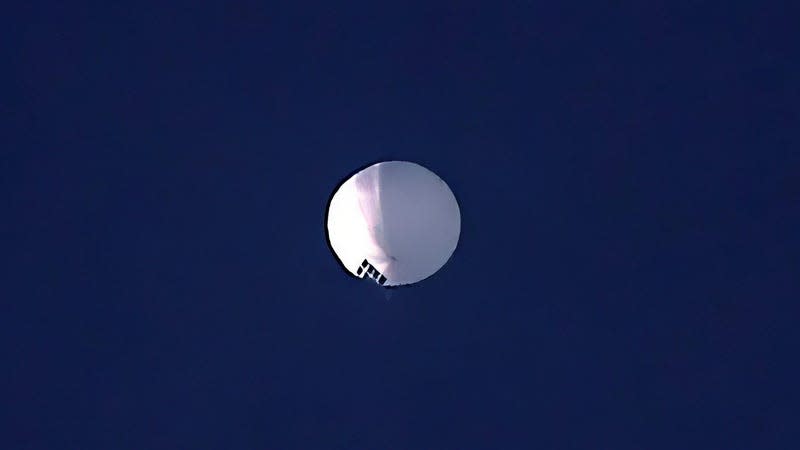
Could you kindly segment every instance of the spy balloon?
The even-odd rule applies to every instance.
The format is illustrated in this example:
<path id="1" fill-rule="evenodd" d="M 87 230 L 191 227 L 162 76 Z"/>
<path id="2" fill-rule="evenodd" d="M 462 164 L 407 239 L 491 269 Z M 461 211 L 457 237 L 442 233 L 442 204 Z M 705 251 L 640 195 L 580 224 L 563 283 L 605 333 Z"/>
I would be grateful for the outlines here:
<path id="1" fill-rule="evenodd" d="M 385 287 L 413 284 L 433 275 L 446 263 L 456 248 L 460 233 L 460 210 L 454 195 L 445 182 L 431 171 L 415 163 L 403 161 L 387 161 L 372 165 L 354 174 L 339 186 L 332 197 L 328 209 L 326 224 L 329 243 L 335 255 L 347 271 L 359 278 L 369 277 Z"/>

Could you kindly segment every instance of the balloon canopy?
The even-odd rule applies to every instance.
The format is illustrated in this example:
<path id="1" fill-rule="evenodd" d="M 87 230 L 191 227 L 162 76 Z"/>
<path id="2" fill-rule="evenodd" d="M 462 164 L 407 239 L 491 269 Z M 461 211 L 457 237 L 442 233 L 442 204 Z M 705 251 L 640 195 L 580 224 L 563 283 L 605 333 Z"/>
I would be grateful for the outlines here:
<path id="1" fill-rule="evenodd" d="M 368 276 L 383 286 L 396 286 L 416 283 L 434 274 L 445 264 L 455 250 L 460 234 L 460 210 L 453 193 L 444 181 L 431 171 L 417 164 L 403 161 L 387 161 L 372 165 L 350 177 L 335 192 L 328 207 L 327 224 L 328 240 L 337 258 L 350 273 L 358 277 Z"/>

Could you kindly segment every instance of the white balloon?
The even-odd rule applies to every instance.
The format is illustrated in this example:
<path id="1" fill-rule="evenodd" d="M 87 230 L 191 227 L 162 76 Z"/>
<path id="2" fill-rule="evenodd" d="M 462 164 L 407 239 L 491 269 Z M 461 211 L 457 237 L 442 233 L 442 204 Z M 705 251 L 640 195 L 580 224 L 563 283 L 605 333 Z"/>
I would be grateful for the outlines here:
<path id="1" fill-rule="evenodd" d="M 444 181 L 431 171 L 417 164 L 403 161 L 389 161 L 375 164 L 360 171 L 344 182 L 334 194 L 328 207 L 327 228 L 329 242 L 336 256 L 349 272 L 359 277 L 369 276 L 385 287 L 415 283 L 432 275 L 444 265 L 455 250 L 460 234 L 460 210 L 453 193 Z"/>

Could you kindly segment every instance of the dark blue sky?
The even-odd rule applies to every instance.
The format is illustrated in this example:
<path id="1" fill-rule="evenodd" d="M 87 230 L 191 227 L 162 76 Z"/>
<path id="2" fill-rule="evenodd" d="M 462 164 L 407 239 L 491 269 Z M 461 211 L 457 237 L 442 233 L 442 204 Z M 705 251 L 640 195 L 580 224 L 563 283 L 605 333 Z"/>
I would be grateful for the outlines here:
<path id="1" fill-rule="evenodd" d="M 146 7 L 136 2 L 27 4 L 7 13 L 0 171 L 2 249 L 0 259 L 0 447 L 7 449 L 341 448 L 366 449 L 790 449 L 800 444 L 797 304 L 800 294 L 800 169 L 797 6 L 787 3 L 629 2 L 615 5 L 461 1 L 445 3 L 275 5 L 263 2 Z M 325 244 L 325 202 L 342 177 L 364 164 L 385 159 L 411 159 L 446 179 L 460 202 L 463 228 L 459 248 L 443 270 L 414 288 L 396 290 L 388 301 L 378 286 L 346 276 Z"/>

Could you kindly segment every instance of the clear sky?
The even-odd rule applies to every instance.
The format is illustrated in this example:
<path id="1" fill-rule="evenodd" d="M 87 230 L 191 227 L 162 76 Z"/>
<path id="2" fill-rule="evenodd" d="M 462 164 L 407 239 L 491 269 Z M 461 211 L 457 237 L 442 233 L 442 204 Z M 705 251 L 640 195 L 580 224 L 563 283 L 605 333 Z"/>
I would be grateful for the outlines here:
<path id="1" fill-rule="evenodd" d="M 3 14 L 4 58 L 0 157 L 0 447 L 7 449 L 256 449 L 799 449 L 797 300 L 800 296 L 800 184 L 797 2 L 589 2 L 566 5 L 561 2 L 325 3 L 203 2 L 146 6 L 140 2 L 21 2 Z M 393 290 L 390 301 L 374 282 L 347 277 L 325 243 L 325 204 L 343 177 L 368 163 L 389 159 L 413 160 L 437 172 L 457 195 L 463 219 L 459 247 L 443 270 L 414 288 Z"/>

